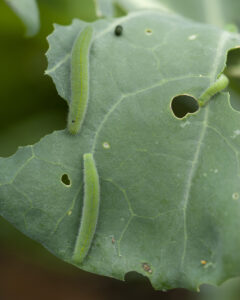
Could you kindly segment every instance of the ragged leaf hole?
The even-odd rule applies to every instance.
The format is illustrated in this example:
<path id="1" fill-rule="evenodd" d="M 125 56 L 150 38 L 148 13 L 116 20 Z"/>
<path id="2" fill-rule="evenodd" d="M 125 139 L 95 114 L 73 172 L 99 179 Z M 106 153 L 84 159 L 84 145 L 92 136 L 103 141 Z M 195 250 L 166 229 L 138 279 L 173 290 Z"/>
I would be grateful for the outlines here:
<path id="1" fill-rule="evenodd" d="M 125 280 L 128 284 L 133 285 L 138 285 L 144 287 L 145 289 L 147 288 L 152 289 L 149 279 L 145 276 L 139 273 L 134 271 L 131 271 L 125 274 Z"/>
<path id="2" fill-rule="evenodd" d="M 71 185 L 71 181 L 68 175 L 67 174 L 63 174 L 61 178 L 61 181 L 65 186 L 70 187 Z"/>
<path id="3" fill-rule="evenodd" d="M 236 47 L 238 48 L 231 49 L 227 54 L 226 64 L 226 68 L 224 72 L 228 77 L 233 78 L 240 78 L 240 47 Z"/>
<path id="4" fill-rule="evenodd" d="M 237 47 L 233 49 L 231 49 L 227 52 L 226 65 L 226 69 L 225 67 L 224 74 L 228 77 L 229 81 L 229 84 L 230 100 L 232 107 L 236 110 L 240 111 L 240 105 L 239 98 L 235 96 L 239 93 L 239 89 L 240 71 L 240 46 Z"/>
<path id="5" fill-rule="evenodd" d="M 176 117 L 181 119 L 185 117 L 187 114 L 191 114 L 197 112 L 199 109 L 199 105 L 196 99 L 193 97 L 189 95 L 179 95 L 175 97 L 174 97 L 171 102 L 171 107 L 172 111 Z"/>

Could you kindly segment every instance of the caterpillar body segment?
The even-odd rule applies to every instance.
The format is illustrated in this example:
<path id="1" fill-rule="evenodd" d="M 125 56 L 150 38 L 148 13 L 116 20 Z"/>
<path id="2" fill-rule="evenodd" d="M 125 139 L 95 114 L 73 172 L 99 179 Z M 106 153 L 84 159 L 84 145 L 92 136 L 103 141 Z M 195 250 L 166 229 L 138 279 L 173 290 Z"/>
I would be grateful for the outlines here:
<path id="1" fill-rule="evenodd" d="M 201 96 L 198 100 L 200 106 L 204 106 L 214 95 L 220 92 L 225 89 L 228 85 L 229 84 L 229 80 L 228 77 L 223 74 L 220 75 L 220 76 L 213 85 L 208 88 Z"/>
<path id="2" fill-rule="evenodd" d="M 83 155 L 84 167 L 84 199 L 83 204 L 82 215 L 79 230 L 76 241 L 73 256 L 73 262 L 76 264 L 81 264 L 87 255 L 92 243 L 95 234 L 97 222 L 98 221 L 100 198 L 100 191 L 99 178 L 95 162 L 92 153 L 88 153 Z"/>
<path id="3" fill-rule="evenodd" d="M 80 33 L 75 42 L 72 50 L 71 63 L 71 100 L 69 109 L 68 120 L 68 129 L 71 134 L 76 135 L 80 130 L 86 113 L 89 95 L 89 56 L 92 40 L 93 32 L 93 28 L 90 24 Z"/>

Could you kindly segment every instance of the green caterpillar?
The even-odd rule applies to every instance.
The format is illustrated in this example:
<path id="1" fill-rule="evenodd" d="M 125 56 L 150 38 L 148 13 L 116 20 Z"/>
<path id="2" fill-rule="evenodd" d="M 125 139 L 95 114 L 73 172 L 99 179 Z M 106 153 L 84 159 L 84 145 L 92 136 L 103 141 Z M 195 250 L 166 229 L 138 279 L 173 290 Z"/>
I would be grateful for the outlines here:
<path id="1" fill-rule="evenodd" d="M 84 167 L 84 200 L 83 205 L 82 216 L 79 230 L 72 259 L 75 264 L 81 264 L 88 253 L 95 233 L 98 217 L 99 212 L 100 192 L 99 178 L 97 170 L 93 156 L 91 153 L 88 153 L 83 155 Z"/>
<path id="2" fill-rule="evenodd" d="M 228 77 L 223 74 L 222 73 L 215 83 L 206 90 L 201 96 L 198 101 L 200 106 L 204 106 L 214 95 L 220 92 L 225 89 L 228 85 L 229 84 L 229 80 Z"/>
<path id="3" fill-rule="evenodd" d="M 93 33 L 93 27 L 89 25 L 80 33 L 75 42 L 72 50 L 71 69 L 71 101 L 69 109 L 68 120 L 68 129 L 71 134 L 77 134 L 81 128 L 86 113 L 88 100 L 89 96 L 89 55 Z"/>

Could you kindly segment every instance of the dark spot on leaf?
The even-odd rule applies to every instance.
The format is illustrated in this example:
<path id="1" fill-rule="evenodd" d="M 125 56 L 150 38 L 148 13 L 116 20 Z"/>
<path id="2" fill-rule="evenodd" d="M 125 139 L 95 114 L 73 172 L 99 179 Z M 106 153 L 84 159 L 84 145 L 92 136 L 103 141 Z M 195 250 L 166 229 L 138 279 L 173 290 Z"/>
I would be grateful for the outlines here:
<path id="1" fill-rule="evenodd" d="M 117 25 L 119 26 L 116 26 L 115 31 L 115 35 L 117 36 L 121 36 L 123 32 L 123 27 L 121 25 Z"/>
<path id="2" fill-rule="evenodd" d="M 62 183 L 67 186 L 70 186 L 71 184 L 71 182 L 67 174 L 63 174 L 61 178 Z"/>
<path id="3" fill-rule="evenodd" d="M 179 95 L 175 97 L 174 97 L 171 103 L 171 107 L 174 114 L 177 118 L 182 118 L 186 116 L 187 114 L 196 112 L 199 108 L 199 105 L 197 101 L 194 97 L 187 95 Z"/>
<path id="4" fill-rule="evenodd" d="M 75 120 L 72 120 L 72 123 L 75 123 Z"/>
<path id="5" fill-rule="evenodd" d="M 150 29 L 146 29 L 145 32 L 147 35 L 152 35 L 152 30 Z"/>
<path id="6" fill-rule="evenodd" d="M 149 264 L 147 263 L 143 263 L 142 266 L 144 270 L 145 271 L 149 273 L 150 274 L 152 274 L 152 270 Z"/>

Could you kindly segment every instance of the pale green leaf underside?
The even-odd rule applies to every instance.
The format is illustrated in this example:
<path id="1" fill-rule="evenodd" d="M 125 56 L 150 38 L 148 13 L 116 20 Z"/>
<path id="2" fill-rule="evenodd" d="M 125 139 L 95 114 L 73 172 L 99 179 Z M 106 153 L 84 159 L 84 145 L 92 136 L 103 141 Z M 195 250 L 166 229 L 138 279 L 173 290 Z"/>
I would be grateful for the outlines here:
<path id="1" fill-rule="evenodd" d="M 91 249 L 80 268 L 99 274 L 121 279 L 130 271 L 135 271 L 147 276 L 156 289 L 180 287 L 195 289 L 202 283 L 218 284 L 226 279 L 240 274 L 240 239 L 238 229 L 240 225 L 240 173 L 239 159 L 240 139 L 240 115 L 230 107 L 227 94 L 221 93 L 197 113 L 182 120 L 175 118 L 171 111 L 170 104 L 172 97 L 181 94 L 189 94 L 198 98 L 215 80 L 224 67 L 227 51 L 240 44 L 239 37 L 207 25 L 202 25 L 177 17 L 149 11 L 135 13 L 117 20 L 101 20 L 94 23 L 94 34 L 90 56 L 90 95 L 86 117 L 80 135 L 72 136 L 65 131 L 56 132 L 44 138 L 36 145 L 22 148 L 12 157 L 0 160 L 0 211 L 2 215 L 27 235 L 40 242 L 57 256 L 71 263 L 81 217 L 83 197 L 83 153 L 93 153 L 100 179 L 101 194 L 99 220 Z M 70 27 L 56 26 L 54 33 L 49 37 L 50 49 L 48 53 L 49 65 L 47 72 L 53 79 L 60 95 L 67 100 L 71 99 L 70 66 L 70 54 L 74 40 L 87 24 L 76 19 Z M 122 37 L 114 36 L 114 29 L 120 23 L 124 29 Z M 69 188 L 61 182 L 62 174 L 67 174 L 72 182 Z M 144 270 L 143 264 L 147 264 L 152 272 Z M 145 29 L 151 29 L 153 34 L 147 35 Z M 201 260 L 207 260 L 206 266 L 201 265 Z"/>
<path id="2" fill-rule="evenodd" d="M 22 21 L 26 27 L 26 36 L 32 36 L 36 34 L 39 30 L 40 24 L 39 13 L 36 0 L 5 0 L 7 4 L 11 7 Z"/>

